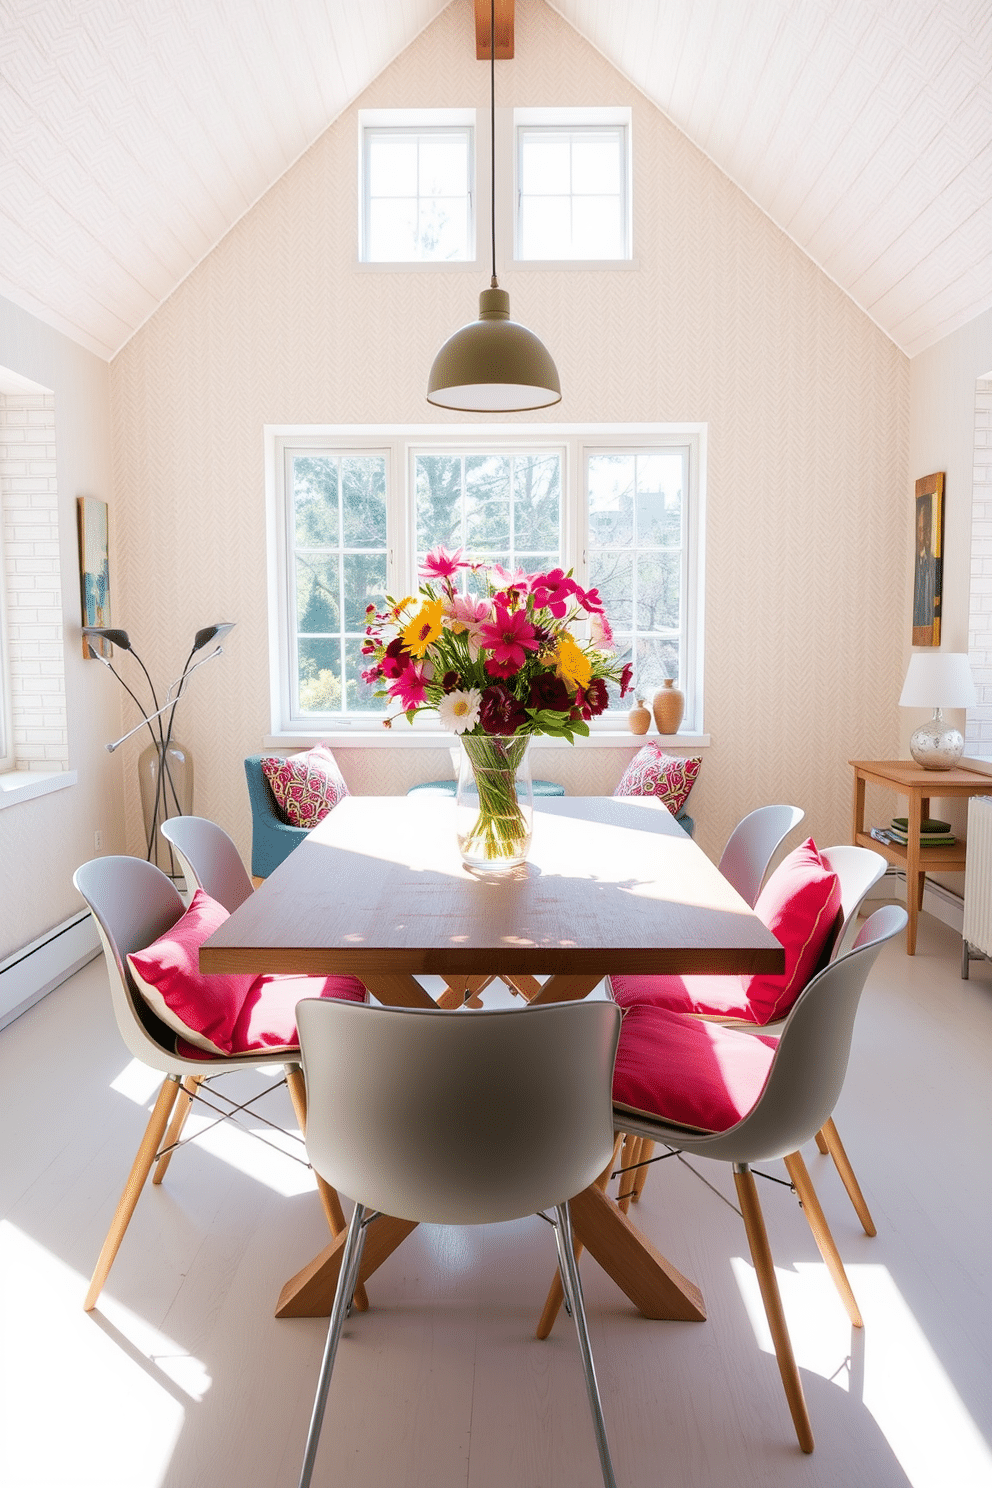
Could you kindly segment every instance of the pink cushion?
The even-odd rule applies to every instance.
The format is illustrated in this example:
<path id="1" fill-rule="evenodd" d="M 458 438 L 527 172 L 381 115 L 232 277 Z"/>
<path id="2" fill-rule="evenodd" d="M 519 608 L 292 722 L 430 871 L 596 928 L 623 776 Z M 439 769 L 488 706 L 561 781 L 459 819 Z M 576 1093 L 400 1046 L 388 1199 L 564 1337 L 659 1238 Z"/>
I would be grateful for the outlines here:
<path id="1" fill-rule="evenodd" d="M 317 977 L 204 974 L 198 968 L 199 947 L 228 917 L 228 911 L 199 888 L 185 913 L 174 926 L 149 947 L 126 957 L 136 986 L 158 1017 L 178 1035 L 183 1046 L 217 1057 L 263 1050 L 299 1050 L 295 1013 L 297 1002 L 305 997 L 337 997 L 363 1002 L 367 994 L 362 983 L 352 976 Z"/>
<path id="2" fill-rule="evenodd" d="M 286 758 L 264 757 L 261 766 L 278 806 L 289 824 L 309 830 L 320 822 L 348 793 L 347 786 L 331 750 L 322 743 L 303 753 Z"/>
<path id="3" fill-rule="evenodd" d="M 613 793 L 614 797 L 652 795 L 664 802 L 673 815 L 677 815 L 687 800 L 699 772 L 702 757 L 681 757 L 668 754 L 654 742 L 643 745 L 627 767 L 619 783 Z"/>
<path id="4" fill-rule="evenodd" d="M 623 1016 L 614 1074 L 613 1103 L 634 1113 L 655 1116 L 681 1125 L 707 1131 L 724 1131 L 739 1122 L 756 1103 L 766 1080 L 778 1041 L 774 1036 L 745 1033 L 644 1004 L 630 1007 Z"/>
<path id="5" fill-rule="evenodd" d="M 614 997 L 622 1007 L 643 1002 L 672 1011 L 736 1019 L 762 1025 L 784 1017 L 830 951 L 841 915 L 841 892 L 838 877 L 826 867 L 811 837 L 788 855 L 770 877 L 755 905 L 755 912 L 783 946 L 785 953 L 785 974 L 757 974 L 749 976 L 615 976 L 610 979 Z"/>

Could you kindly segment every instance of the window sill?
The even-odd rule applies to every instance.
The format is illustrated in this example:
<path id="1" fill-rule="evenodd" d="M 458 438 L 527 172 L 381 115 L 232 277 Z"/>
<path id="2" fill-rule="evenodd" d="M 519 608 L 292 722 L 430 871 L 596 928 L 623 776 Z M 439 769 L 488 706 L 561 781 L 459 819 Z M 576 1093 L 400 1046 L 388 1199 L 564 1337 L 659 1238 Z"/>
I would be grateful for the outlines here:
<path id="1" fill-rule="evenodd" d="M 77 771 L 36 772 L 15 770 L 0 774 L 0 809 L 73 786 L 77 783 Z"/>
<path id="2" fill-rule="evenodd" d="M 335 750 L 381 748 L 446 749 L 457 743 L 457 736 L 446 731 L 419 729 L 394 724 L 391 729 L 363 730 L 335 730 L 330 728 L 321 732 L 288 732 L 266 736 L 262 742 L 264 749 L 304 749 L 320 742 L 326 742 Z M 680 750 L 710 747 L 711 739 L 708 733 L 682 732 L 676 735 L 664 736 L 653 733 L 637 737 L 628 730 L 604 730 L 593 731 L 588 738 L 579 737 L 572 746 L 566 740 L 537 735 L 533 737 L 531 749 L 606 748 L 636 748 L 644 743 L 655 742 L 668 749 Z"/>

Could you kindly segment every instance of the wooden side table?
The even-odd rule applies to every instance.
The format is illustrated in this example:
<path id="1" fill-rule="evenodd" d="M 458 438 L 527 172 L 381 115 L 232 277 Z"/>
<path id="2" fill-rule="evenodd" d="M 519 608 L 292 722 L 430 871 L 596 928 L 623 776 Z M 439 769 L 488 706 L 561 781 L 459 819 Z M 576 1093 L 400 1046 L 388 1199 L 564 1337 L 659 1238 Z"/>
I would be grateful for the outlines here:
<path id="1" fill-rule="evenodd" d="M 964 872 L 966 860 L 966 842 L 959 838 L 952 847 L 920 847 L 920 823 L 930 814 L 930 796 L 942 798 L 966 798 L 978 795 L 992 795 L 992 777 L 963 767 L 940 771 L 923 769 L 913 761 L 849 761 L 855 772 L 853 842 L 881 853 L 892 865 L 905 869 L 907 885 L 907 954 L 915 954 L 918 916 L 922 906 L 926 872 Z M 865 828 L 865 786 L 869 781 L 908 798 L 908 844 L 882 843 L 873 838 Z"/>

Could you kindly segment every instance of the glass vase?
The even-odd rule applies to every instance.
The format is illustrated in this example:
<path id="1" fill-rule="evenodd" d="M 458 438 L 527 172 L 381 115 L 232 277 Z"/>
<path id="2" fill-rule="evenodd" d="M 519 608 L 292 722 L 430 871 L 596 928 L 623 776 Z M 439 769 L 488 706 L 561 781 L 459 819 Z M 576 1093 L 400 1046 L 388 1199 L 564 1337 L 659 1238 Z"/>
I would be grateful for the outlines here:
<path id="1" fill-rule="evenodd" d="M 183 877 L 174 861 L 170 845 L 160 836 L 159 827 L 169 817 L 192 814 L 193 786 L 193 761 L 189 750 L 181 743 L 171 741 L 164 753 L 165 766 L 163 770 L 163 751 L 161 745 L 149 744 L 141 753 L 138 760 L 138 772 L 147 858 L 174 878 Z"/>
<path id="2" fill-rule="evenodd" d="M 466 865 L 478 872 L 501 872 L 514 868 L 526 860 L 531 841 L 533 824 L 533 792 L 529 756 L 530 735 L 480 736 L 461 737 L 461 751 L 456 796 L 456 828 L 459 850 Z"/>

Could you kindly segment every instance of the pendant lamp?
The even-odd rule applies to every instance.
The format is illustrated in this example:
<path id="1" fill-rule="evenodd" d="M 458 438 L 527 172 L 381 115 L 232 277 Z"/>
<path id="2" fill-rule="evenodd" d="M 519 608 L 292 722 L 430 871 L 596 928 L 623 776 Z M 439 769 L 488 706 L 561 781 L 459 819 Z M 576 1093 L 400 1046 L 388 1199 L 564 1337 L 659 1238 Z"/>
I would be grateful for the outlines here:
<path id="1" fill-rule="evenodd" d="M 509 294 L 499 288 L 496 273 L 495 188 L 495 0 L 491 0 L 490 54 L 491 68 L 491 187 L 492 269 L 491 288 L 481 291 L 479 319 L 464 326 L 444 343 L 434 360 L 429 376 L 427 400 L 438 406 L 462 411 L 498 413 L 531 410 L 556 404 L 562 396 L 556 364 L 540 339 L 525 327 L 510 319 Z"/>

